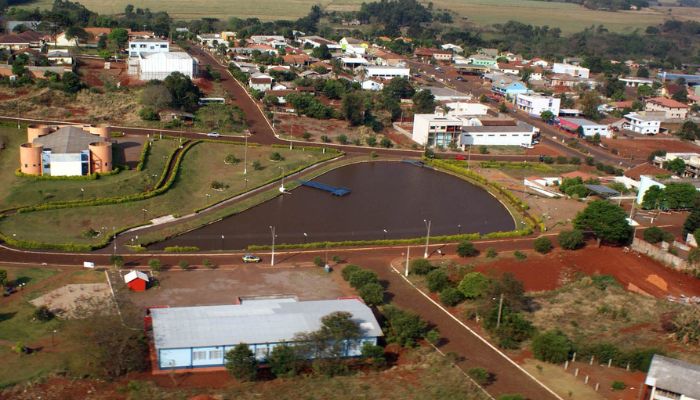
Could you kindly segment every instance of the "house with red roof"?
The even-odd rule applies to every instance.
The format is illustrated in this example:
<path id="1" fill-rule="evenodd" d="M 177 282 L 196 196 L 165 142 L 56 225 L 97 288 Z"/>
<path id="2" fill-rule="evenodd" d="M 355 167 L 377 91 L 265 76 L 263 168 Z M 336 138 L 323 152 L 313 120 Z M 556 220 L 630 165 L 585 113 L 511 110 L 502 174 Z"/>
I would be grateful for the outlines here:
<path id="1" fill-rule="evenodd" d="M 665 113 L 665 119 L 679 119 L 683 120 L 687 118 L 688 110 L 689 107 L 685 104 L 675 100 L 662 97 L 656 97 L 645 100 L 645 111 L 661 111 Z"/>

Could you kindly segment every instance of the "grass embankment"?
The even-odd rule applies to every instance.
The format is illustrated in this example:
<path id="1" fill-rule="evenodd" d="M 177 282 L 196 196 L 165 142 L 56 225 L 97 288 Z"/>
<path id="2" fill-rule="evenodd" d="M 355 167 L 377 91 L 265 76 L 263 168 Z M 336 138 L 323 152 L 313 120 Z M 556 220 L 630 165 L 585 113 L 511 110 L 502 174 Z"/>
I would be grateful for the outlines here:
<path id="1" fill-rule="evenodd" d="M 74 371 L 77 376 L 85 365 L 84 355 L 80 351 L 80 344 L 71 339 L 72 321 L 54 319 L 47 322 L 40 322 L 34 319 L 33 315 L 35 308 L 29 301 L 49 291 L 69 283 L 89 283 L 104 282 L 104 274 L 96 271 L 83 271 L 67 272 L 56 269 L 40 268 L 30 268 L 0 267 L 8 271 L 9 279 L 26 283 L 25 289 L 4 299 L 0 316 L 0 356 L 3 361 L 3 368 L 0 368 L 0 388 L 42 377 L 50 373 L 61 371 Z M 17 354 L 12 348 L 18 342 L 38 351 L 24 355 Z"/>
<path id="2" fill-rule="evenodd" d="M 118 232 L 125 227 L 137 226 L 157 217 L 168 215 L 186 215 L 209 205 L 237 195 L 281 176 L 283 171 L 290 171 L 313 164 L 327 156 L 319 152 L 265 147 L 249 147 L 247 156 L 248 164 L 247 185 L 243 178 L 244 147 L 239 145 L 205 142 L 193 146 L 183 157 L 178 174 L 171 188 L 163 194 L 146 199 L 117 204 L 56 209 L 27 212 L 8 216 L 0 221 L 0 230 L 5 236 L 14 238 L 19 241 L 32 241 L 47 245 L 67 244 L 94 246 L 104 242 L 102 237 L 91 237 L 85 233 L 91 230 L 101 231 L 104 226 L 109 233 L 114 226 Z M 231 153 L 241 162 L 226 165 L 224 159 Z M 274 152 L 279 153 L 285 160 L 272 161 L 268 158 Z M 222 185 L 221 189 L 212 189 L 214 180 Z M 257 160 L 262 166 L 258 171 L 252 166 Z"/>
<path id="3" fill-rule="evenodd" d="M 154 142 L 142 171 L 126 170 L 113 175 L 103 176 L 93 180 L 43 179 L 39 180 L 28 177 L 19 177 L 14 173 L 19 166 L 19 145 L 26 142 L 26 126 L 19 129 L 5 125 L 0 125 L 0 136 L 7 138 L 6 148 L 0 151 L 0 209 L 6 209 L 38 205 L 53 202 L 88 200 L 107 197 L 123 196 L 142 192 L 152 188 L 159 179 L 168 155 L 172 153 L 177 146 L 177 142 L 173 140 L 158 140 Z"/>

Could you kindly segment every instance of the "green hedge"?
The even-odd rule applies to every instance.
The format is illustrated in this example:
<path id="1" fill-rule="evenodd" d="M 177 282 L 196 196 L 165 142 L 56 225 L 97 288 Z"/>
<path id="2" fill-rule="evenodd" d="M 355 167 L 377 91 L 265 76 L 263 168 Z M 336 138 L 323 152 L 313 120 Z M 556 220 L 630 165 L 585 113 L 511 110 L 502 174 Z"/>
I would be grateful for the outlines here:
<path id="1" fill-rule="evenodd" d="M 147 138 L 143 146 L 142 150 L 140 154 L 139 163 L 137 164 L 136 171 L 142 171 L 144 168 L 146 161 L 147 158 L 149 154 L 151 146 L 151 141 Z"/>
<path id="2" fill-rule="evenodd" d="M 95 173 L 87 175 L 67 176 L 36 175 L 23 173 L 19 168 L 15 170 L 15 176 L 25 179 L 39 181 L 48 180 L 71 181 L 83 181 L 96 180 L 101 177 L 115 175 L 122 171 L 122 167 L 115 167 L 112 171 L 104 173 Z"/>
<path id="3" fill-rule="evenodd" d="M 323 152 L 323 149 L 325 148 L 325 153 L 331 153 L 342 154 L 343 152 L 333 147 L 328 147 L 324 147 L 320 144 L 316 146 L 301 145 L 292 141 L 293 150 L 310 151 L 319 152 Z M 273 148 L 289 149 L 289 145 L 278 144 L 274 144 L 270 146 Z M 284 138 L 280 140 L 285 140 Z"/>
<path id="4" fill-rule="evenodd" d="M 199 247 L 195 246 L 169 246 L 164 248 L 164 252 L 181 253 L 190 252 L 194 252 L 199 251 Z"/>
<path id="5" fill-rule="evenodd" d="M 301 244 L 286 243 L 274 245 L 276 249 L 311 249 L 331 247 L 349 247 L 369 245 L 375 246 L 416 245 L 420 245 L 425 243 L 425 237 L 417 237 L 419 238 L 397 239 L 365 240 L 343 241 L 335 242 L 329 241 L 305 243 Z M 436 236 L 431 236 L 431 240 L 438 242 L 447 242 L 463 240 L 476 240 L 480 238 L 479 233 L 469 233 L 471 234 Z M 272 247 L 269 245 L 249 245 L 247 250 L 267 250 Z"/>
<path id="6" fill-rule="evenodd" d="M 22 213 L 55 209 L 107 205 L 124 203 L 148 199 L 164 193 L 171 187 L 177 177 L 182 159 L 189 149 L 198 143 L 198 141 L 188 143 L 178 155 L 173 168 L 174 172 L 167 177 L 168 165 L 177 152 L 177 149 L 172 153 L 165 166 L 160 179 L 154 190 L 124 196 L 85 200 L 74 200 L 62 202 L 54 202 L 41 205 L 20 208 L 17 212 Z"/>

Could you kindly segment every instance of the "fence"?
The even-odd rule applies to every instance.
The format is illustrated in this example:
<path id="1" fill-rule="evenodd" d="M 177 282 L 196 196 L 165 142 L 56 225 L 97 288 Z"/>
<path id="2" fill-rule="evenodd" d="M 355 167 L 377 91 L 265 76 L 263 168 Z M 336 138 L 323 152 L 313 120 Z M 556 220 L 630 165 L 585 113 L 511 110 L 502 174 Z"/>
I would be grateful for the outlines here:
<path id="1" fill-rule="evenodd" d="M 679 271 L 689 271 L 692 269 L 686 260 L 663 249 L 647 242 L 641 239 L 635 237 L 631 246 L 632 249 L 648 256 Z M 673 246 L 669 247 L 673 249 Z"/>

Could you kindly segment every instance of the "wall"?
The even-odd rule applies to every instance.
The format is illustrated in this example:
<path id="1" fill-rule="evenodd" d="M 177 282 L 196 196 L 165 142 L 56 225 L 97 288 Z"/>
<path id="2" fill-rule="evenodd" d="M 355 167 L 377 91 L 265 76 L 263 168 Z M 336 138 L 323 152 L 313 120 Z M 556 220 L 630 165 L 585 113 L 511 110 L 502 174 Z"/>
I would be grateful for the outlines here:
<path id="1" fill-rule="evenodd" d="M 687 271 L 691 269 L 687 261 L 643 240 L 636 237 L 633 241 L 631 248 L 634 250 L 647 255 L 656 260 L 679 271 Z"/>

